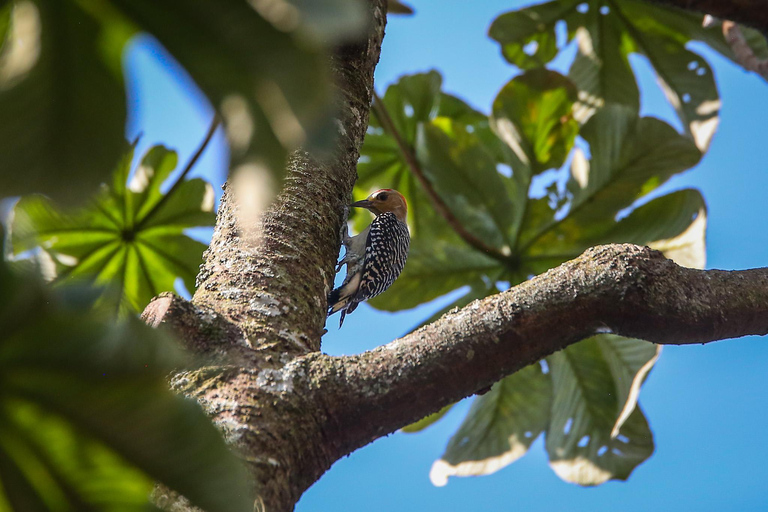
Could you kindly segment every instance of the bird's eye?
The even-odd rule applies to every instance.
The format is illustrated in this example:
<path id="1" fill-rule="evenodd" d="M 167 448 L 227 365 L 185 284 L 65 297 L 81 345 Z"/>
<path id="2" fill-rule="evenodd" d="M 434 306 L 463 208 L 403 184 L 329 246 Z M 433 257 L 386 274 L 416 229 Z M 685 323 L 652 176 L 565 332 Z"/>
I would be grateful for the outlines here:
<path id="1" fill-rule="evenodd" d="M 380 193 L 377 199 L 381 201 L 386 201 L 388 197 L 388 194 L 386 193 Z"/>

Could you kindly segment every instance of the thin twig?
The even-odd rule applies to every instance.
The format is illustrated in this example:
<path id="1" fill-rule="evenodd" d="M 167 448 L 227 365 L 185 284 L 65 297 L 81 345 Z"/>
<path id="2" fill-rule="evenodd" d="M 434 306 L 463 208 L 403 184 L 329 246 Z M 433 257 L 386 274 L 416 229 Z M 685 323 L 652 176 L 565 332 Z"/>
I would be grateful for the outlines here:
<path id="1" fill-rule="evenodd" d="M 183 170 L 170 188 L 144 217 L 135 226 L 134 230 L 139 230 L 145 222 L 152 217 L 172 195 L 175 191 L 183 182 L 188 174 L 197 162 L 210 142 L 221 122 L 218 114 L 214 114 L 213 118 L 206 134 L 203 140 L 198 148 L 188 161 Z"/>
<path id="2" fill-rule="evenodd" d="M 383 102 L 374 90 L 373 112 L 381 123 L 385 131 L 391 135 L 396 143 L 406 164 L 417 179 L 437 212 L 444 218 L 455 232 L 467 243 L 474 248 L 489 255 L 493 258 L 505 263 L 509 263 L 509 257 L 505 255 L 499 250 L 489 245 L 466 229 L 450 210 L 443 200 L 437 193 L 425 175 L 411 148 L 406 143 L 398 132 Z"/>
<path id="3" fill-rule="evenodd" d="M 724 20 L 722 23 L 722 29 L 726 40 L 733 52 L 736 59 L 746 70 L 755 72 L 768 81 L 768 59 L 761 59 L 756 56 L 751 48 L 748 44 L 739 25 L 732 21 Z"/>

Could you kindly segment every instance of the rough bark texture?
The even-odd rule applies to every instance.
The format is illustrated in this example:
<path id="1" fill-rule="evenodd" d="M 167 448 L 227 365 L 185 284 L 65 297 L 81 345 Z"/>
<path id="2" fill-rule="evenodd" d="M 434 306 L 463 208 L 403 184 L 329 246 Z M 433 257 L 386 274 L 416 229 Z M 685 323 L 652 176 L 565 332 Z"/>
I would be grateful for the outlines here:
<path id="1" fill-rule="evenodd" d="M 322 161 L 300 152 L 291 159 L 286 186 L 260 220 L 257 238 L 249 235 L 247 227 L 237 224 L 240 208 L 230 190 L 226 190 L 219 211 L 216 230 L 199 277 L 199 287 L 191 303 L 167 293 L 155 299 L 146 309 L 144 319 L 153 326 L 170 329 L 207 364 L 175 375 L 170 382 L 175 389 L 199 400 L 252 471 L 259 498 L 257 510 L 291 511 L 303 492 L 339 458 L 370 442 L 466 396 L 523 367 L 600 330 L 662 343 L 702 343 L 719 339 L 768 332 L 768 269 L 734 272 L 685 270 L 647 248 L 616 245 L 591 249 L 577 259 L 496 296 L 477 301 L 401 339 L 359 356 L 332 357 L 319 353 L 327 300 L 340 243 L 339 231 L 356 176 L 355 166 L 367 124 L 373 81 L 385 24 L 384 0 L 369 0 L 373 20 L 371 36 L 366 43 L 340 49 L 333 62 L 340 98 L 339 140 L 334 154 Z M 678 1 L 665 2 L 695 8 L 723 18 L 768 25 L 768 5 L 764 2 Z M 192 510 L 185 500 L 159 487 L 155 501 L 170 511 Z M 730 5 L 744 9 L 738 17 Z"/>
<path id="2" fill-rule="evenodd" d="M 320 159 L 303 152 L 294 153 L 288 165 L 287 178 L 279 195 L 259 220 L 259 226 L 244 225 L 241 213 L 250 206 L 227 186 L 219 208 L 215 232 L 198 277 L 198 288 L 191 303 L 168 294 L 156 298 L 147 308 L 143 316 L 151 325 L 170 327 L 192 351 L 207 357 L 208 366 L 176 374 L 170 382 L 173 388 L 199 400 L 252 471 L 261 506 L 270 511 L 292 510 L 299 497 L 336 459 L 322 437 L 326 413 L 306 395 L 294 394 L 291 383 L 284 380 L 280 369 L 296 357 L 319 350 L 325 319 L 327 293 L 333 284 L 335 264 L 340 244 L 340 230 L 356 177 L 356 164 L 367 125 L 373 87 L 373 73 L 379 57 L 385 22 L 384 0 L 370 0 L 371 27 L 369 40 L 339 48 L 331 62 L 338 89 L 338 137 L 334 152 Z M 154 499 L 168 510 L 189 510 L 189 505 L 169 491 L 159 488 Z"/>

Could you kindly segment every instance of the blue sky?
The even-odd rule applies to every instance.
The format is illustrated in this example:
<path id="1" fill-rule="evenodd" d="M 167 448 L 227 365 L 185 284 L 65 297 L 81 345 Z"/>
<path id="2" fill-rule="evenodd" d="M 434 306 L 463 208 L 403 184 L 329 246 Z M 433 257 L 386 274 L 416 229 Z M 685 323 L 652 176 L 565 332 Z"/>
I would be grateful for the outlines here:
<path id="1" fill-rule="evenodd" d="M 560 481 L 549 468 L 540 439 L 523 459 L 488 477 L 451 479 L 446 487 L 435 488 L 427 475 L 469 407 L 466 401 L 428 431 L 418 435 L 394 434 L 379 440 L 340 461 L 304 495 L 297 508 L 298 512 L 424 510 L 467 511 L 528 510 L 723 511 L 768 511 L 768 441 L 761 437 L 768 419 L 768 345 L 763 338 L 750 337 L 698 346 L 666 347 L 642 390 L 640 401 L 655 435 L 656 453 L 624 483 L 614 482 L 588 490 Z M 696 168 L 664 185 L 667 191 L 691 186 L 701 189 L 708 204 L 708 268 L 741 269 L 768 264 L 768 231 L 765 226 L 768 184 L 768 137 L 765 122 L 768 117 L 768 84 L 710 52 L 704 52 L 714 67 L 723 104 L 720 127 L 706 156 Z M 476 108 L 487 111 L 494 95 L 516 71 L 501 59 L 497 45 L 485 36 L 489 23 L 500 13 L 525 4 L 511 1 L 457 2 L 419 0 L 415 17 L 391 18 L 376 76 L 378 92 L 401 75 L 436 68 L 443 74 L 445 89 L 466 99 Z M 142 131 L 141 149 L 160 141 L 179 151 L 182 161 L 189 157 L 205 133 L 212 112 L 201 94 L 193 89 L 177 68 L 152 42 L 144 38 L 136 43 L 127 60 L 130 89 L 128 138 Z M 358 353 L 393 340 L 440 306 L 433 304 L 398 314 L 379 313 L 364 305 L 348 318 L 340 331 L 333 317 L 323 350 L 332 354 Z M 220 134 L 193 172 L 221 184 L 226 169 L 224 141 Z M 670 119 L 672 114 L 649 73 L 642 77 L 643 112 Z M 632 63 L 642 69 L 648 69 L 640 59 Z"/>

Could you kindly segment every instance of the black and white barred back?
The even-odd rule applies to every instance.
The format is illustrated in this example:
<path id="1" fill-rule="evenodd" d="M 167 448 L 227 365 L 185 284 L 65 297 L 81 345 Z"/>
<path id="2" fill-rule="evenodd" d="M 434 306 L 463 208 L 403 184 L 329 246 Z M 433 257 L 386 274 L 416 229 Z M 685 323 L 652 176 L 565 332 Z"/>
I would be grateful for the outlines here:
<path id="1" fill-rule="evenodd" d="M 365 256 L 360 285 L 354 297 L 354 302 L 361 302 L 374 297 L 385 291 L 399 276 L 405 265 L 409 249 L 410 237 L 407 225 L 399 220 L 393 212 L 386 212 L 377 216 L 371 224 L 365 248 Z"/>

